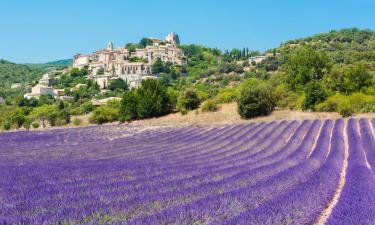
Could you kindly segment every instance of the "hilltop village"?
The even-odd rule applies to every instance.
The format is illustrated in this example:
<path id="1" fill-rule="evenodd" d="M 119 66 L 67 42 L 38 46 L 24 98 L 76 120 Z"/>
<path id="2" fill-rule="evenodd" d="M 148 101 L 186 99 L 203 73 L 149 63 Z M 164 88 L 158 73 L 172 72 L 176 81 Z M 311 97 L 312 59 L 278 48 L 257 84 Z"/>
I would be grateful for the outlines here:
<path id="1" fill-rule="evenodd" d="M 108 43 L 106 48 L 87 54 L 77 54 L 73 56 L 72 67 L 64 70 L 63 72 L 67 72 L 73 68 L 84 69 L 88 71 L 86 78 L 98 84 L 101 90 L 106 89 L 111 82 L 120 79 L 124 80 L 130 88 L 136 88 L 140 86 L 142 80 L 149 79 L 155 79 L 158 77 L 153 73 L 152 68 L 156 61 L 159 60 L 164 63 L 181 66 L 187 64 L 187 58 L 179 47 L 180 42 L 177 34 L 173 32 L 168 34 L 164 40 L 156 38 L 146 38 L 147 42 L 143 48 L 138 47 L 133 48 L 121 47 L 115 49 L 112 42 Z M 49 73 L 45 73 L 36 85 L 31 88 L 31 92 L 24 94 L 24 98 L 29 99 L 35 98 L 36 99 L 43 95 L 52 95 L 55 99 L 68 100 L 72 99 L 72 96 L 67 96 L 64 89 L 57 89 L 52 87 L 52 79 Z M 78 89 L 87 84 L 77 84 L 74 89 Z M 51 74 L 59 71 L 50 71 Z"/>
<path id="2" fill-rule="evenodd" d="M 89 79 L 95 80 L 101 88 L 105 87 L 111 80 L 120 78 L 128 82 L 130 87 L 138 87 L 142 79 L 152 78 L 152 67 L 156 60 L 160 60 L 165 63 L 171 63 L 177 65 L 184 65 L 187 61 L 181 49 L 178 47 L 179 43 L 179 39 L 178 35 L 172 32 L 166 36 L 165 40 L 161 40 L 156 38 L 147 38 L 152 42 L 143 48 L 128 49 L 124 47 L 118 48 L 114 48 L 112 42 L 108 43 L 107 48 L 99 50 L 89 54 L 76 54 L 73 58 L 73 67 L 80 68 L 86 67 L 90 72 Z"/>

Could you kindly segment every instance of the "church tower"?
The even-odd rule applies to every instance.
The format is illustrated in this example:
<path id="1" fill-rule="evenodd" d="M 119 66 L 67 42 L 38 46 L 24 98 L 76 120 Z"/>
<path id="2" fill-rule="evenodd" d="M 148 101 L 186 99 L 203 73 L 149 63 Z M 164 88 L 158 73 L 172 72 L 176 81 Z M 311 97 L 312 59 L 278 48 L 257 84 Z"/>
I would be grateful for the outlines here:
<path id="1" fill-rule="evenodd" d="M 175 45 L 179 45 L 180 43 L 179 37 L 176 33 L 172 32 L 170 33 L 169 33 L 165 39 L 166 41 L 171 43 Z"/>
<path id="2" fill-rule="evenodd" d="M 107 46 L 107 50 L 112 51 L 113 51 L 113 43 L 111 42 L 109 42 Z"/>

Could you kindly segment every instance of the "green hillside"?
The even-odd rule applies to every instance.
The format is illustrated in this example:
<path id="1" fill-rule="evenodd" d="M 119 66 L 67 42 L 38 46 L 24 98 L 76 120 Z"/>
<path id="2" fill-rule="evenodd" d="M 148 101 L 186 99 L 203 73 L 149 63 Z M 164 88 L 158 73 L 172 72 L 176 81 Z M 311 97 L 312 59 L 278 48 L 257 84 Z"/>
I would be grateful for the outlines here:
<path id="1" fill-rule="evenodd" d="M 92 122 L 99 123 L 112 122 L 117 120 L 126 121 L 155 117 L 179 111 L 184 115 L 190 110 L 203 111 L 213 111 L 220 110 L 220 104 L 224 103 L 237 102 L 239 115 L 246 119 L 270 114 L 274 109 L 287 109 L 307 111 L 337 112 L 346 117 L 358 113 L 375 112 L 375 31 L 352 28 L 314 35 L 310 37 L 287 41 L 276 48 L 266 51 L 263 55 L 265 59 L 258 64 L 248 61 L 252 57 L 262 55 L 259 51 L 252 51 L 247 48 L 224 51 L 195 44 L 180 46 L 188 59 L 188 64 L 179 66 L 157 60 L 152 69 L 159 80 L 149 80 L 137 90 L 130 90 L 123 80 L 115 80 L 109 83 L 105 92 L 101 92 L 97 84 L 85 78 L 90 71 L 85 68 L 81 69 L 74 68 L 67 72 L 62 71 L 54 75 L 53 87 L 67 90 L 66 94 L 71 100 L 56 100 L 49 96 L 43 96 L 39 99 L 25 100 L 22 96 L 25 90 L 11 90 L 10 85 L 17 82 L 32 84 L 36 82 L 43 72 L 66 67 L 72 60 L 61 60 L 44 64 L 19 65 L 2 60 L 0 64 L 0 96 L 6 97 L 7 105 L 0 106 L 0 112 L 5 112 L 0 118 L 0 125 L 5 129 L 12 127 L 20 127 L 22 120 L 38 122 L 38 117 L 49 113 L 52 125 L 69 123 L 71 115 L 80 115 L 92 112 Z M 115 96 L 124 99 L 120 102 L 112 102 L 108 105 L 96 107 L 90 102 L 93 98 L 102 99 Z M 74 88 L 78 84 L 87 84 L 81 88 Z"/>
<path id="2" fill-rule="evenodd" d="M 50 62 L 44 63 L 48 65 L 59 66 L 65 66 L 67 67 L 72 65 L 72 59 L 64 59 L 62 60 L 52 61 Z"/>
<path id="3" fill-rule="evenodd" d="M 33 68 L 27 65 L 17 64 L 4 60 L 0 60 L 0 88 L 9 88 L 11 84 L 16 83 L 29 83 L 33 82 L 39 78 L 40 78 L 43 72 L 42 70 L 37 68 Z"/>

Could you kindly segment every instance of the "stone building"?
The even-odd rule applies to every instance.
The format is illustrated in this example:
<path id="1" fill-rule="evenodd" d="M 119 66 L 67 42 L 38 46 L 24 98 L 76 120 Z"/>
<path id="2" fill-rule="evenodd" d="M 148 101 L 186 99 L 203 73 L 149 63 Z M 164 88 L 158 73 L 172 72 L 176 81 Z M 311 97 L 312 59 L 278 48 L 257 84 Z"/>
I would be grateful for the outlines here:
<path id="1" fill-rule="evenodd" d="M 54 96 L 54 89 L 50 86 L 51 84 L 51 80 L 48 74 L 44 74 L 42 78 L 40 79 L 38 84 L 33 87 L 32 86 L 31 93 L 27 93 L 23 96 L 28 99 L 34 98 L 38 99 L 41 95 L 51 94 L 50 95 Z"/>
<path id="2" fill-rule="evenodd" d="M 86 55 L 78 54 L 73 57 L 73 67 L 81 68 L 86 67 L 89 69 L 90 73 L 89 78 L 96 80 L 99 85 L 103 88 L 109 83 L 111 79 L 115 79 L 120 78 L 126 80 L 132 87 L 137 85 L 143 76 L 152 75 L 152 66 L 159 57 L 164 63 L 169 62 L 178 65 L 182 65 L 186 64 L 186 58 L 180 48 L 178 48 L 179 40 L 178 36 L 174 33 L 170 33 L 164 41 L 154 38 L 150 38 L 152 41 L 152 45 L 130 51 L 125 48 L 114 48 L 112 43 L 110 42 L 105 49 L 102 49 Z"/>

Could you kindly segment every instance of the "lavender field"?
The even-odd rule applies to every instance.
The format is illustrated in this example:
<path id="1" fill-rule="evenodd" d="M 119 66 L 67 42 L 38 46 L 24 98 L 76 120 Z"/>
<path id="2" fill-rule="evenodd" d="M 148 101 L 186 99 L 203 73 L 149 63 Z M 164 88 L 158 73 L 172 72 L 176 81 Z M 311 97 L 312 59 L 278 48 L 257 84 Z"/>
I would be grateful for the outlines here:
<path id="1" fill-rule="evenodd" d="M 346 120 L 283 121 L 210 127 L 198 126 L 150 129 L 143 129 L 130 125 L 117 125 L 62 129 L 39 132 L 13 132 L 0 134 L 0 224 L 197 224 L 335 224 L 339 225 L 357 224 L 375 224 L 375 139 L 374 135 L 375 119 L 350 119 Z"/>

